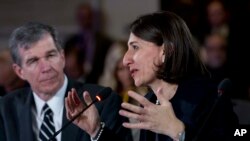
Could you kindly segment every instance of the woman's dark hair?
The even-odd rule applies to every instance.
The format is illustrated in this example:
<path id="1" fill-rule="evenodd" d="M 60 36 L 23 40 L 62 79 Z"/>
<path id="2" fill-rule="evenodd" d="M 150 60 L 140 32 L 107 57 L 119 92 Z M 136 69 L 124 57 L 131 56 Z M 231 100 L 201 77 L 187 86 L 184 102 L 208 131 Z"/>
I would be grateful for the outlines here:
<path id="1" fill-rule="evenodd" d="M 164 64 L 160 65 L 157 73 L 157 77 L 171 83 L 177 83 L 183 79 L 190 76 L 195 75 L 199 75 L 204 73 L 205 68 L 203 64 L 200 59 L 198 49 L 193 43 L 193 39 L 191 34 L 184 20 L 175 14 L 170 12 L 158 12 L 151 14 L 142 16 L 137 19 L 131 24 L 130 28 L 132 33 L 136 36 L 142 39 L 153 43 L 159 46 L 164 45 L 165 57 Z"/>

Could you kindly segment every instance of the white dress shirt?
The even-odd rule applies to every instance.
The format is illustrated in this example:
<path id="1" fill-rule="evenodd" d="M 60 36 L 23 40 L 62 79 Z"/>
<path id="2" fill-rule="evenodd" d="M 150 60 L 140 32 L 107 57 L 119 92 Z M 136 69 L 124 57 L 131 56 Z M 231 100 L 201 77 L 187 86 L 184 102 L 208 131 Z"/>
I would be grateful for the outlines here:
<path id="1" fill-rule="evenodd" d="M 65 77 L 63 85 L 58 91 L 51 99 L 46 102 L 52 111 L 53 113 L 53 118 L 55 129 L 55 131 L 58 131 L 62 126 L 63 117 L 64 99 L 68 83 L 68 80 L 66 76 Z M 37 94 L 33 92 L 34 99 L 35 105 L 32 109 L 32 113 L 33 119 L 32 123 L 33 127 L 32 127 L 36 137 L 36 140 L 39 141 L 39 132 L 41 127 L 42 121 L 43 123 L 44 112 L 42 112 L 42 109 L 45 103 L 41 98 L 37 96 Z M 61 141 L 61 133 L 56 136 L 57 141 Z"/>

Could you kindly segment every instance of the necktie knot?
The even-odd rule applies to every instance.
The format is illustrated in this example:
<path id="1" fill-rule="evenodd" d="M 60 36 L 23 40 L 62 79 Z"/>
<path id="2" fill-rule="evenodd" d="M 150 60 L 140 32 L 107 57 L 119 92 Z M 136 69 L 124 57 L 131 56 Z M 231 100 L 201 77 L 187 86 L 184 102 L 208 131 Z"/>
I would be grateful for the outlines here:
<path id="1" fill-rule="evenodd" d="M 48 115 L 53 116 L 53 112 L 50 108 L 47 103 L 43 106 L 42 112 L 43 112 L 45 116 Z"/>

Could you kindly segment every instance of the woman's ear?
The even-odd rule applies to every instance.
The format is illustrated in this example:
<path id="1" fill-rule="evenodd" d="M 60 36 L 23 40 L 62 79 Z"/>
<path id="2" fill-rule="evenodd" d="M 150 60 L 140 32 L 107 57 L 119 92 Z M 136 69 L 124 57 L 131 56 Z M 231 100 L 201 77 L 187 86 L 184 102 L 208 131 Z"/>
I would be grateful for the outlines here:
<path id="1" fill-rule="evenodd" d="M 165 54 L 163 54 L 162 57 L 162 63 L 166 62 L 165 61 Z"/>
<path id="2" fill-rule="evenodd" d="M 161 55 L 162 53 L 161 58 L 162 63 L 166 62 L 165 61 L 166 50 L 165 49 L 163 45 L 162 47 L 162 51 Z"/>

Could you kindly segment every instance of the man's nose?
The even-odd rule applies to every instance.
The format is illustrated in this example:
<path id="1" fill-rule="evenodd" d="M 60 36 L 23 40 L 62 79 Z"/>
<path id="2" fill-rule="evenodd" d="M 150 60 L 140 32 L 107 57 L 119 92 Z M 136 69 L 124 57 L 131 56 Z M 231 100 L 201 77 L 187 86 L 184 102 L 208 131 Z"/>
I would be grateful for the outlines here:
<path id="1" fill-rule="evenodd" d="M 43 58 L 43 59 L 40 60 L 39 65 L 42 72 L 47 72 L 51 70 L 51 62 L 50 64 L 49 60 Z"/>

